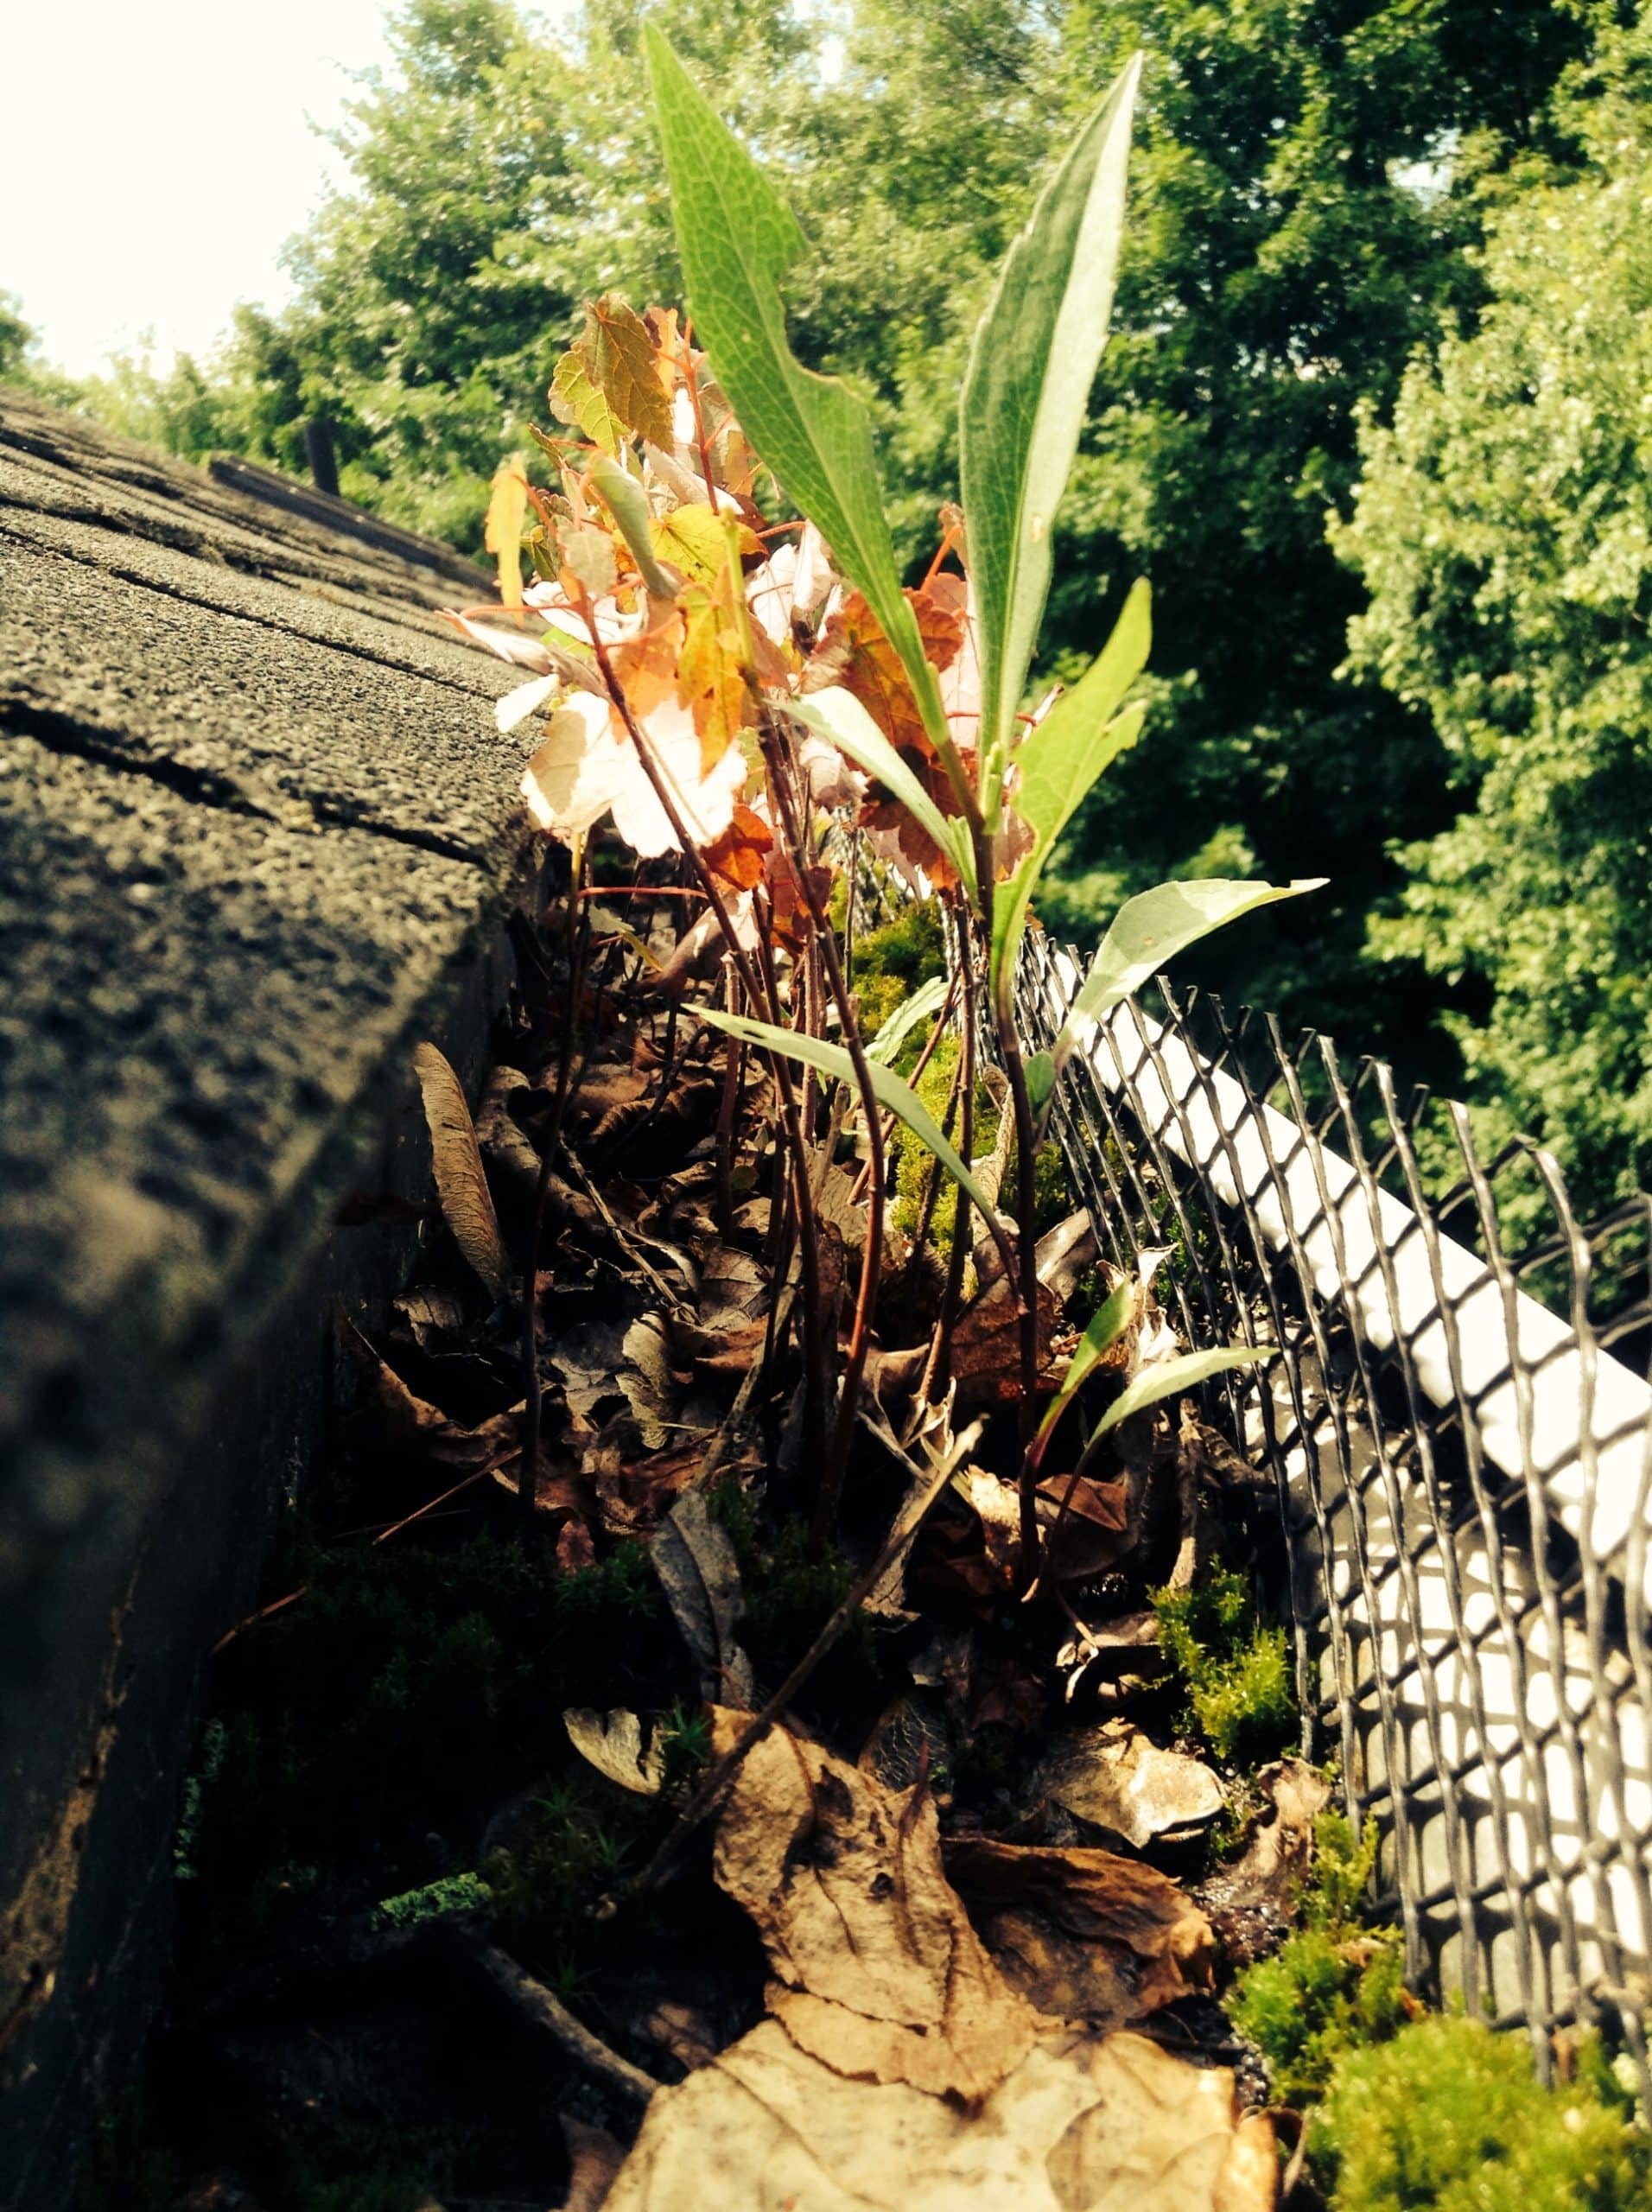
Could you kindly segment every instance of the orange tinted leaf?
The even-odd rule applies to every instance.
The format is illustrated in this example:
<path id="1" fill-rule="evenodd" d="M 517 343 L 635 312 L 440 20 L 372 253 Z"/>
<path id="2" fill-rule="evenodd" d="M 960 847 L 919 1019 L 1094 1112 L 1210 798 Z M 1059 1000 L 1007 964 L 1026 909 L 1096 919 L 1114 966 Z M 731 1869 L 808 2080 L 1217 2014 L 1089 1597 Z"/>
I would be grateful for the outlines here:
<path id="1" fill-rule="evenodd" d="M 653 336 L 648 327 L 618 295 L 610 294 L 587 306 L 581 335 L 558 363 L 548 396 L 550 408 L 559 420 L 575 426 L 602 450 L 615 456 L 628 434 L 670 447 L 670 405 Z"/>
<path id="2" fill-rule="evenodd" d="M 485 524 L 485 548 L 497 558 L 500 597 L 504 607 L 513 608 L 522 607 L 521 541 L 527 504 L 524 458 L 513 453 L 495 471 Z"/>
<path id="3" fill-rule="evenodd" d="M 853 693 L 896 747 L 931 749 L 919 710 L 901 663 L 864 597 L 853 592 L 828 623 L 804 671 L 805 692 L 839 685 Z M 905 594 L 916 614 L 926 657 L 937 671 L 944 671 L 958 653 L 964 636 L 962 611 L 945 606 L 927 591 L 909 589 Z"/>
<path id="4" fill-rule="evenodd" d="M 683 637 L 677 671 L 679 702 L 691 712 L 701 744 L 702 773 L 709 773 L 733 743 L 746 718 L 748 697 L 739 632 L 726 591 L 692 586 L 686 589 L 680 601 L 683 620 Z"/>
<path id="5" fill-rule="evenodd" d="M 729 827 L 705 850 L 704 857 L 711 870 L 735 888 L 748 892 L 764 879 L 766 856 L 773 846 L 773 836 L 767 823 L 746 804 L 737 802 Z"/>
<path id="6" fill-rule="evenodd" d="M 610 650 L 611 663 L 633 713 L 642 720 L 677 691 L 683 626 L 677 607 L 671 603 L 650 602 L 651 623 L 639 636 Z"/>
<path id="7" fill-rule="evenodd" d="M 669 448 L 671 435 L 670 409 L 667 386 L 654 334 L 621 296 L 609 292 L 586 308 L 586 327 L 580 343 L 592 378 L 613 412 L 627 430 L 658 446 Z"/>

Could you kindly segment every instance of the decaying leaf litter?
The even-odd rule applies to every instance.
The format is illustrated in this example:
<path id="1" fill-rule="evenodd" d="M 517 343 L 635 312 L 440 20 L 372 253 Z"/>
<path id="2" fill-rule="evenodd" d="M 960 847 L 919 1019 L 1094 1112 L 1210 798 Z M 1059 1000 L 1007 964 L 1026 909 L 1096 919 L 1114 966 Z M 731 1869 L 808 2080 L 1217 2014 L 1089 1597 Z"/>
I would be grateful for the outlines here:
<path id="1" fill-rule="evenodd" d="M 567 1036 L 533 1023 L 529 957 L 474 1114 L 433 1047 L 417 1055 L 435 1164 L 425 1262 L 376 1342 L 346 1332 L 359 1390 L 350 1516 L 382 1512 L 355 1552 L 441 1562 L 480 1540 L 570 1589 L 633 1559 L 655 1593 L 648 1679 L 591 1650 L 581 1694 L 541 1714 L 529 1740 L 543 1769 L 448 1822 L 448 1874 L 419 1886 L 383 1870 L 407 1921 L 335 1905 L 375 1872 L 372 1853 L 294 1910 L 264 1971 L 283 1983 L 370 1981 L 396 1967 L 410 2012 L 457 2004 L 513 2043 L 568 2118 L 565 2184 L 550 2152 L 541 2201 L 664 2207 L 715 2202 L 1072 2207 L 1145 2202 L 1234 2211 L 1273 2202 L 1276 2161 L 1256 2075 L 1214 2004 L 1221 1942 L 1196 1886 L 1254 1796 L 1187 1737 L 1148 1599 L 1203 1548 L 1244 1563 L 1248 1473 L 1213 1446 L 1191 1400 L 1175 1395 L 1123 1422 L 1070 1498 L 1084 1433 L 1141 1372 L 1179 1354 L 1148 1270 L 1121 1282 L 1097 1261 L 1087 1223 L 1064 1214 L 1040 1237 L 1050 1282 L 1042 1403 L 1055 1404 L 1090 1307 L 1124 1297 L 1131 1315 L 1052 1430 L 1039 1497 L 1046 1532 L 1068 1509 L 1041 1597 L 1020 1598 L 1013 1335 L 982 1325 L 1001 1292 L 982 1246 L 956 1328 L 968 1376 L 931 1403 L 921 1389 L 935 1300 L 902 1292 L 912 1240 L 889 1232 L 880 1329 L 833 1542 L 811 1563 L 796 1351 L 772 1319 L 789 1284 L 771 1255 L 773 1078 L 749 1059 L 737 1088 L 731 1218 L 719 1208 L 719 1132 L 731 1046 L 690 1020 L 696 971 L 660 984 L 682 934 L 680 886 L 663 880 L 610 937 L 606 901 L 555 897 L 534 920 L 532 954 L 554 975 L 576 926 L 590 938 L 575 1070 L 562 1077 Z M 571 1788 L 614 1841 L 582 1878 L 576 1936 L 551 1941 L 515 1903 L 543 1838 L 543 1806 Z M 867 1203 L 855 1198 L 856 1117 L 823 1090 L 821 1161 L 841 1351 L 862 1260 Z M 531 1306 L 541 1413 L 530 1510 L 523 1511 L 522 1268 L 550 1128 L 566 1084 Z M 842 1639 L 772 1714 L 772 1694 L 812 1652 L 825 1608 L 880 1565 Z M 1299 1865 L 1325 1784 L 1290 1762 L 1281 1813 Z M 247 1626 L 224 1658 L 256 1668 L 258 1638 L 304 1639 L 307 1590 L 275 1620 Z M 708 1774 L 734 1758 L 762 1713 L 772 1718 L 695 1828 L 683 1827 Z M 245 1973 L 217 2005 L 238 2023 L 269 2000 Z M 715 1910 L 733 1972 L 682 1936 Z M 813 1606 L 788 1635 L 772 1603 L 777 1586 Z M 926 1517 L 892 1559 L 887 1540 L 927 1497 Z M 594 856 L 598 871 L 639 871 L 617 849 Z"/>

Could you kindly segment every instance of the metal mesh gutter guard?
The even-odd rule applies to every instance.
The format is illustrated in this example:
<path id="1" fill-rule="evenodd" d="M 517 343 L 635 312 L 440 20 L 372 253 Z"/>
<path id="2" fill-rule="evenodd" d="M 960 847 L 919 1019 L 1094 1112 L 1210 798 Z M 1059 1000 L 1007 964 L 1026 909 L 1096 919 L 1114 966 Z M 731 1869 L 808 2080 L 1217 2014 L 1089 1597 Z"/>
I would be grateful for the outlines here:
<path id="1" fill-rule="evenodd" d="M 1288 1049 L 1272 1023 L 1229 1024 L 1214 1001 L 1178 1003 L 1163 984 L 1153 1014 L 1133 1000 L 1084 1034 L 1056 1095 L 1052 1128 L 1109 1256 L 1128 1268 L 1145 1249 L 1172 1248 L 1159 1283 L 1189 1344 L 1275 1343 L 1280 1358 L 1211 1388 L 1211 1413 L 1278 1482 L 1300 1695 L 1318 1750 L 1338 1753 L 1350 1812 L 1379 1824 L 1383 1904 L 1404 1926 L 1408 1979 L 1454 1993 L 1499 2025 L 1528 2027 L 1546 2067 L 1555 2026 L 1595 2022 L 1621 2033 L 1652 2103 L 1645 2029 L 1652 2006 L 1652 1773 L 1649 1770 L 1652 1389 L 1607 1346 L 1647 1343 L 1652 1201 L 1634 1201 L 1592 1233 L 1579 1228 L 1554 1162 L 1528 1145 L 1482 1165 L 1461 1108 L 1447 1109 L 1457 1185 L 1437 1208 L 1426 1202 L 1413 1125 L 1379 1063 L 1348 1080 L 1324 1039 Z M 1028 1050 L 1050 1045 L 1083 975 L 1077 957 L 1032 934 L 1017 1001 Z M 1598 1286 L 1610 1276 L 1616 1318 L 1598 1318 Z M 1566 1319 L 1521 1287 L 1541 1284 Z"/>

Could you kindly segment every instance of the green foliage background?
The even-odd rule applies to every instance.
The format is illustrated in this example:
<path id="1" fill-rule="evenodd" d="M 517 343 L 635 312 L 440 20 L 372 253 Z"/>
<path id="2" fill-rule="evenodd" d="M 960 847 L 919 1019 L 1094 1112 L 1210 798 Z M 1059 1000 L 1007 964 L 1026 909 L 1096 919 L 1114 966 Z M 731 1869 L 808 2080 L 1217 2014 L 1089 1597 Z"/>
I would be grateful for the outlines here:
<path id="1" fill-rule="evenodd" d="M 1147 738 L 1111 773 L 1069 836 L 1053 923 L 1093 937 L 1120 896 L 1174 874 L 1330 875 L 1330 891 L 1261 916 L 1201 954 L 1190 972 L 1476 1101 L 1492 1135 L 1520 1125 L 1559 1150 L 1587 1208 L 1652 1175 L 1652 993 L 1645 976 L 1652 698 L 1648 690 L 1649 168 L 1645 36 L 1624 0 L 659 0 L 655 13 L 716 102 L 787 188 L 814 251 L 791 297 L 799 355 L 850 376 L 874 408 L 902 558 L 924 558 L 956 477 L 954 395 L 993 268 L 1070 130 L 1137 44 L 1147 57 L 1119 300 L 1058 540 L 1041 674 L 1059 673 L 1096 649 L 1137 574 L 1152 579 L 1156 628 Z M 296 301 L 276 315 L 245 308 L 219 357 L 166 372 L 121 362 L 81 402 L 120 427 L 191 455 L 230 448 L 302 474 L 306 416 L 334 422 L 346 493 L 398 519 L 475 548 L 491 471 L 533 418 L 583 298 L 613 286 L 639 302 L 677 292 L 664 182 L 643 93 L 639 0 L 593 0 L 552 28 L 501 0 L 410 0 L 396 19 L 394 67 L 364 82 L 342 140 L 353 181 L 290 250 Z M 47 376 L 10 312 L 0 314 L 0 376 Z"/>

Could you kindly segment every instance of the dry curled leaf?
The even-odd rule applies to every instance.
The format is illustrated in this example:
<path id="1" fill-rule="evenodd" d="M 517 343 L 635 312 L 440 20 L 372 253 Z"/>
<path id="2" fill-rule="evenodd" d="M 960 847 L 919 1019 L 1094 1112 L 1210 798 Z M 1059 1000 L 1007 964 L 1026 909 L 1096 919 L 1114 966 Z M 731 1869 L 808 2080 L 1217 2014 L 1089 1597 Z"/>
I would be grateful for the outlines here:
<path id="1" fill-rule="evenodd" d="M 841 685 L 856 697 L 897 747 L 912 747 L 928 754 L 931 744 L 904 667 L 865 598 L 852 591 L 829 620 L 804 672 L 805 692 Z M 937 671 L 945 671 L 957 655 L 963 639 L 963 614 L 944 605 L 927 591 L 909 588 L 905 594 L 916 617 L 926 658 Z"/>
<path id="2" fill-rule="evenodd" d="M 733 1542 L 721 1525 L 711 1516 L 701 1491 L 692 1489 L 679 1498 L 658 1529 L 651 1547 L 651 1558 L 678 1629 L 698 1670 L 702 1693 L 724 1704 L 755 1705 L 755 1688 L 749 1662 L 734 1636 L 743 1602 Z"/>
<path id="3" fill-rule="evenodd" d="M 981 2107 L 972 2110 L 903 2085 L 883 2087 L 842 2077 L 796 2046 L 775 2022 L 766 2022 L 677 2086 L 658 2092 L 607 2201 L 607 2212 L 703 2212 L 703 2207 L 786 2207 L 786 2212 L 1272 2212 L 1277 2162 L 1272 2124 L 1264 2113 L 1240 2114 L 1230 2070 L 1195 2067 L 1133 2033 L 1042 2043 L 1023 2056 Z"/>
<path id="4" fill-rule="evenodd" d="M 946 1871 L 965 1899 L 973 1920 L 1007 1980 L 1042 2013 L 1105 2029 L 1129 2024 L 1182 1998 L 1211 1987 L 1214 1945 L 1210 1923 L 1177 1882 L 1135 1859 L 1090 1848 L 1058 1849 L 963 1837 L 945 1847 Z"/>
<path id="5" fill-rule="evenodd" d="M 988 2094 L 1032 2045 L 1034 2016 L 994 1967 L 942 1868 L 936 1806 L 925 1790 L 892 1791 L 816 1745 L 775 1729 L 740 1767 L 717 1828 L 715 1878 L 756 1923 L 775 1976 L 768 2008 L 795 2043 L 836 2072 L 975 2101 Z M 748 1724 L 745 1715 L 715 1709 L 713 1753 L 724 1754 Z"/>
<path id="6" fill-rule="evenodd" d="M 1039 1771 L 1039 1786 L 1075 1816 L 1114 1833 L 1139 1850 L 1160 1837 L 1186 1834 L 1210 1825 L 1225 1802 L 1220 1782 L 1210 1768 L 1182 1754 L 1160 1749 L 1129 1721 L 1121 1719 L 1057 1738 Z"/>
<path id="7" fill-rule="evenodd" d="M 644 1750 L 641 1719 L 633 1712 L 624 1708 L 604 1713 L 590 1708 L 565 1709 L 562 1721 L 570 1743 L 592 1767 L 622 1788 L 636 1795 L 656 1796 L 663 1786 L 664 1777 L 664 1745 L 656 1733 Z"/>
<path id="8" fill-rule="evenodd" d="M 340 1338 L 343 1349 L 363 1372 L 365 1382 L 363 1408 L 378 1425 L 387 1446 L 412 1465 L 422 1465 L 446 1473 L 481 1475 L 514 1459 L 519 1450 L 522 1408 L 495 1414 L 474 1428 L 461 1427 L 434 1404 L 416 1395 L 346 1317 L 341 1320 Z"/>
<path id="9" fill-rule="evenodd" d="M 465 1092 L 449 1063 L 434 1044 L 422 1043 L 413 1052 L 413 1066 L 420 1088 L 431 1142 L 435 1178 L 443 1216 L 465 1259 L 494 1299 L 503 1299 L 510 1288 L 511 1273 Z"/>

